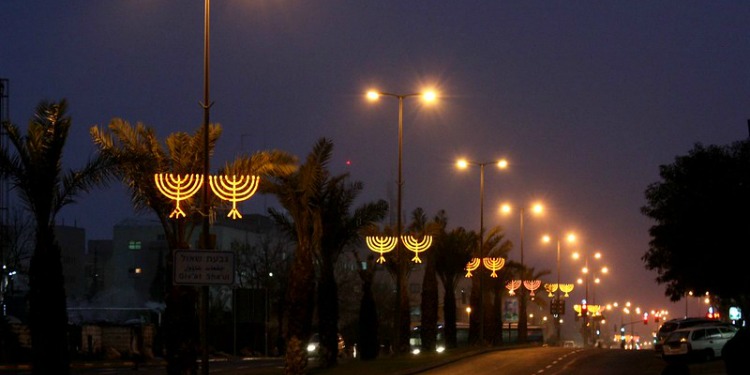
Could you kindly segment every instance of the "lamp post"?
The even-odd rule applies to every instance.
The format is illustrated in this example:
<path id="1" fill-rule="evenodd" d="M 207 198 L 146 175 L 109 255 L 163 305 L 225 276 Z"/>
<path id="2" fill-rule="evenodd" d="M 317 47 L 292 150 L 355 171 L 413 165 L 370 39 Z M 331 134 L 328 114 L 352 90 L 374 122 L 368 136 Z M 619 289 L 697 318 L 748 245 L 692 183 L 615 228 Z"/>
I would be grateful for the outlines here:
<path id="1" fill-rule="evenodd" d="M 492 164 L 496 164 L 499 169 L 506 169 L 508 165 L 507 160 L 503 159 L 498 161 L 482 162 L 469 161 L 465 159 L 461 159 L 457 161 L 457 167 L 461 169 L 465 169 L 470 165 L 476 165 L 480 167 L 480 223 L 478 248 L 478 258 L 484 258 L 483 243 L 483 230 L 484 232 L 483 219 L 484 191 L 484 170 L 486 165 Z M 474 318 L 479 320 L 479 343 L 484 344 L 484 314 L 483 307 L 484 301 L 483 283 L 482 281 L 484 277 L 482 273 L 479 276 L 479 287 L 478 318 Z"/>
<path id="2" fill-rule="evenodd" d="M 403 187 L 402 170 L 403 148 L 403 115 L 404 99 L 411 97 L 420 97 L 426 102 L 433 102 L 436 98 L 436 93 L 433 91 L 428 91 L 421 93 L 399 94 L 371 90 L 367 92 L 367 98 L 372 101 L 377 100 L 382 96 L 395 97 L 398 101 L 398 166 L 397 189 L 397 204 L 396 235 L 399 239 L 396 245 L 397 269 L 396 279 L 397 287 L 397 296 L 398 302 L 395 317 L 395 323 L 397 335 L 396 348 L 399 353 L 407 352 L 409 348 L 410 322 L 408 293 L 407 286 L 408 260 L 404 253 L 400 237 L 402 233 L 402 193 Z"/>
<path id="3" fill-rule="evenodd" d="M 557 282 L 557 287 L 555 290 L 555 300 L 559 308 L 563 305 L 559 302 L 561 301 L 560 292 L 560 258 L 561 242 L 559 236 L 556 240 L 556 260 Z M 561 342 L 561 329 L 560 324 L 561 316 L 565 312 L 558 310 L 557 316 L 554 316 L 555 320 L 557 342 L 559 346 Z M 566 240 L 571 243 L 576 242 L 576 234 L 570 233 L 566 236 Z M 544 235 L 542 239 L 545 243 L 551 242 L 551 237 L 548 235 Z"/>
<path id="4" fill-rule="evenodd" d="M 526 292 L 525 288 L 519 288 L 519 310 L 518 333 L 518 343 L 525 343 L 527 336 L 527 309 Z M 525 272 L 524 253 L 524 208 L 523 205 L 520 209 L 520 256 L 521 272 Z M 533 214 L 539 215 L 544 211 L 544 206 L 540 203 L 535 203 L 530 207 Z M 511 205 L 506 203 L 501 206 L 501 212 L 509 215 L 512 210 Z M 524 280 L 524 275 L 521 275 L 520 279 Z"/>
<path id="5" fill-rule="evenodd" d="M 204 5 L 204 54 L 203 58 L 204 64 L 204 97 L 201 105 L 203 108 L 203 121 L 202 125 L 204 133 L 204 140 L 203 147 L 204 153 L 203 157 L 204 161 L 203 170 L 203 216 L 201 236 L 204 249 L 211 249 L 209 215 L 210 211 L 209 190 L 210 190 L 209 179 L 210 168 L 209 161 L 209 131 L 210 109 L 211 105 L 209 92 L 210 90 L 210 0 L 205 0 Z M 200 296 L 200 314 L 199 312 L 201 343 L 201 369 L 203 375 L 209 375 L 209 356 L 207 343 L 209 302 L 208 303 L 209 287 L 206 285 L 201 287 Z"/>

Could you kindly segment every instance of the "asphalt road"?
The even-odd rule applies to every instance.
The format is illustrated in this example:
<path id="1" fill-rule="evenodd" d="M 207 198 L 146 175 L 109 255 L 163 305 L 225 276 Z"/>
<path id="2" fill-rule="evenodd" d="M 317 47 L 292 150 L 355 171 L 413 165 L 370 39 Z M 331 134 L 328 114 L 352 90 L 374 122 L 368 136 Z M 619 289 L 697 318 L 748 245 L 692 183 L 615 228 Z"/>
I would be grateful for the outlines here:
<path id="1" fill-rule="evenodd" d="M 397 374 L 463 375 L 497 374 L 510 375 L 725 375 L 724 363 L 721 359 L 708 362 L 693 363 L 683 366 L 666 364 L 653 350 L 632 351 L 616 349 L 585 349 L 549 347 L 523 348 L 498 350 L 470 356 L 447 363 L 439 363 L 410 371 L 401 371 Z M 260 359 L 211 362 L 210 374 L 255 375 L 283 374 L 283 358 L 274 359 Z M 71 370 L 72 374 L 96 374 L 100 375 L 119 374 L 160 375 L 166 373 L 163 365 L 154 363 L 134 370 L 130 362 L 118 362 L 108 366 L 99 365 L 88 368 L 80 364 Z M 0 375 L 9 373 L 23 375 L 32 373 L 29 369 L 0 370 Z M 376 361 L 370 366 L 377 366 Z"/>
<path id="2" fill-rule="evenodd" d="M 492 352 L 468 358 L 424 372 L 431 375 L 466 375 L 489 374 L 518 375 L 633 375 L 725 375 L 724 362 L 719 360 L 703 363 L 692 363 L 685 366 L 668 365 L 654 352 L 649 350 L 631 351 L 616 349 L 571 349 L 555 347 L 545 347 L 541 348 L 519 349 Z"/>

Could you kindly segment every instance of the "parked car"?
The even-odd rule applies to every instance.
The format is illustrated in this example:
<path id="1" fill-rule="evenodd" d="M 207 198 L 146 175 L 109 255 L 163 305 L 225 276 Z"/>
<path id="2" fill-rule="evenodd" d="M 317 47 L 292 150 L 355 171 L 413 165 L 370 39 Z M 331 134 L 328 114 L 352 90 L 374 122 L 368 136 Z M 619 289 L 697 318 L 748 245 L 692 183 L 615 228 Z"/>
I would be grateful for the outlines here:
<path id="1" fill-rule="evenodd" d="M 698 325 L 705 325 L 707 324 L 712 325 L 719 324 L 718 320 L 713 319 L 694 317 L 678 319 L 672 319 L 663 323 L 659 328 L 656 335 L 654 345 L 654 350 L 658 353 L 662 353 L 662 346 L 667 337 L 675 330 L 680 329 L 687 328 Z"/>
<path id="2" fill-rule="evenodd" d="M 319 336 L 317 333 L 312 335 L 308 343 L 307 348 L 308 356 L 313 357 L 319 356 L 318 355 L 320 344 Z M 338 334 L 338 356 L 343 357 L 346 353 L 345 351 L 346 347 L 345 342 L 341 334 Z"/>
<path id="3" fill-rule="evenodd" d="M 662 347 L 662 356 L 665 360 L 669 361 L 685 359 L 695 359 L 705 361 L 720 357 L 724 346 L 736 333 L 738 329 L 730 325 L 697 325 L 689 328 L 678 329 L 669 334 Z"/>

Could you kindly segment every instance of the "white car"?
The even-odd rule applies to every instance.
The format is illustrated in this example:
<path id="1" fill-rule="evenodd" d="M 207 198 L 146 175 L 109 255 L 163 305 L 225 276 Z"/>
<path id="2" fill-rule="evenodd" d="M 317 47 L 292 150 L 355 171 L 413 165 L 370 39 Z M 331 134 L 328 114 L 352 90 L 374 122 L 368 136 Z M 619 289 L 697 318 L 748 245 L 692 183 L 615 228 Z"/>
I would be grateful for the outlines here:
<path id="1" fill-rule="evenodd" d="M 663 344 L 662 351 L 662 357 L 667 361 L 686 358 L 704 360 L 711 360 L 715 358 L 721 357 L 721 351 L 726 342 L 736 334 L 738 328 L 728 325 L 703 325 L 680 329 L 673 331 L 666 339 Z"/>

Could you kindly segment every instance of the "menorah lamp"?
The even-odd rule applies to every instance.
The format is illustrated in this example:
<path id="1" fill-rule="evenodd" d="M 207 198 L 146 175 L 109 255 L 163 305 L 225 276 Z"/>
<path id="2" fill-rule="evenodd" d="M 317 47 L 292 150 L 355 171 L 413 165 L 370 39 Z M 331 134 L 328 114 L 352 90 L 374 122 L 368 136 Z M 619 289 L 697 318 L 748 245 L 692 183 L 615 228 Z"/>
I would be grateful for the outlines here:
<path id="1" fill-rule="evenodd" d="M 498 257 L 488 257 L 482 259 L 484 266 L 493 272 L 489 275 L 493 278 L 497 278 L 496 271 L 502 269 L 505 263 L 505 259 Z"/>
<path id="2" fill-rule="evenodd" d="M 232 208 L 226 216 L 235 219 L 242 218 L 242 216 L 236 208 L 237 202 L 245 201 L 254 195 L 259 185 L 260 179 L 258 176 L 248 175 L 243 175 L 239 176 L 233 175 L 231 177 L 223 175 L 217 176 L 209 176 L 209 180 L 211 189 L 215 195 L 221 199 L 232 203 Z"/>
<path id="3" fill-rule="evenodd" d="M 560 291 L 564 292 L 564 297 L 569 297 L 569 293 L 574 289 L 574 284 L 560 284 L 559 287 Z"/>
<path id="4" fill-rule="evenodd" d="M 523 281 L 519 280 L 510 280 L 506 285 L 506 289 L 508 289 L 511 296 L 515 295 L 515 290 L 519 289 Z"/>
<path id="5" fill-rule="evenodd" d="M 416 263 L 422 263 L 421 259 L 419 258 L 418 254 L 427 250 L 431 246 L 432 242 L 432 236 L 426 235 L 423 237 L 421 241 L 416 239 L 416 237 L 410 235 L 406 236 L 402 235 L 401 238 L 402 242 L 407 249 L 415 253 L 415 257 L 410 259 Z"/>
<path id="6" fill-rule="evenodd" d="M 535 291 L 539 288 L 541 284 L 541 280 L 524 280 L 523 283 L 524 287 L 530 291 L 530 296 L 532 301 L 533 300 L 535 295 Z"/>
<path id="7" fill-rule="evenodd" d="M 545 283 L 544 286 L 545 289 L 548 293 L 548 297 L 553 297 L 553 293 L 558 290 L 558 284 L 556 283 Z"/>
<path id="8" fill-rule="evenodd" d="M 366 236 L 366 244 L 371 250 L 380 254 L 380 256 L 376 263 L 384 263 L 386 260 L 382 254 L 392 251 L 396 247 L 397 243 L 397 238 L 390 236 Z"/>
<path id="9" fill-rule="evenodd" d="M 198 192 L 203 184 L 203 176 L 198 174 L 189 174 L 182 176 L 169 173 L 159 173 L 154 175 L 155 185 L 160 192 L 168 198 L 176 202 L 176 208 L 170 213 L 169 218 L 173 218 L 185 217 L 186 215 L 180 207 L 180 202 L 189 199 Z"/>
<path id="10" fill-rule="evenodd" d="M 467 278 L 469 278 L 473 276 L 471 272 L 475 270 L 479 267 L 481 263 L 481 259 L 479 258 L 472 258 L 467 264 L 465 268 L 467 272 L 465 276 Z"/>

